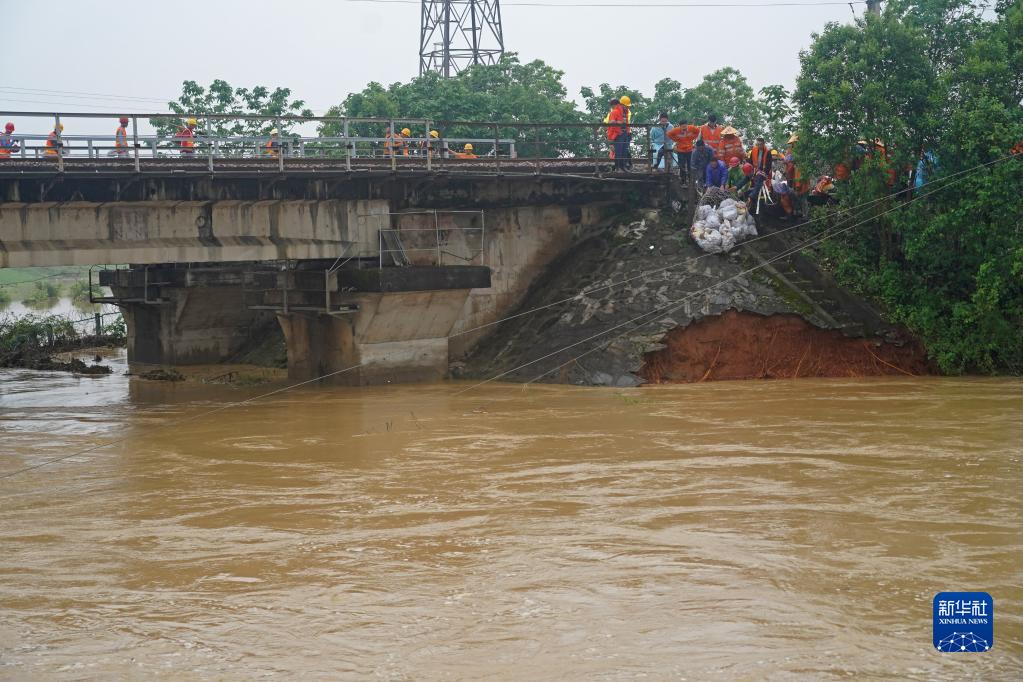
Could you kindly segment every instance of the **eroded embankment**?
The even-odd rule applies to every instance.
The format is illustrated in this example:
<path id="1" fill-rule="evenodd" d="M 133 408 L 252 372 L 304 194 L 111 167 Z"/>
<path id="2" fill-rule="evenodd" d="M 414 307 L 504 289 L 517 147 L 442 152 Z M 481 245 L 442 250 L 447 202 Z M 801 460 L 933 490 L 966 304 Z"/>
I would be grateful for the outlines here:
<path id="1" fill-rule="evenodd" d="M 856 377 L 890 375 L 920 375 L 932 373 L 925 352 L 918 342 L 910 340 L 898 345 L 871 338 L 850 338 L 835 330 L 820 329 L 799 316 L 792 314 L 761 315 L 754 313 L 729 310 L 719 315 L 701 318 L 686 327 L 669 330 L 663 341 L 665 348 L 645 354 L 640 376 L 652 383 L 682 383 L 712 380 L 773 379 L 807 377 Z"/>

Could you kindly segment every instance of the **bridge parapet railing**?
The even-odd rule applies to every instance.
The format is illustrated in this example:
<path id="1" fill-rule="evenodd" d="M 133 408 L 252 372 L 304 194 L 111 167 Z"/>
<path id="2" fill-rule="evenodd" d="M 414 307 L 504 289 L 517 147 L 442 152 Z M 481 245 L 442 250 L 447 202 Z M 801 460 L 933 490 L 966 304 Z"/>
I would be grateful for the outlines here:
<path id="1" fill-rule="evenodd" d="M 351 170 L 353 165 L 401 169 L 477 168 L 501 172 L 503 163 L 520 169 L 531 167 L 538 173 L 557 163 L 569 163 L 576 167 L 592 165 L 594 172 L 608 169 L 613 147 L 607 138 L 608 125 L 601 122 L 538 123 L 330 117 L 268 116 L 228 114 L 195 115 L 196 125 L 187 127 L 188 114 L 130 114 L 123 135 L 69 130 L 72 126 L 117 128 L 119 115 L 3 111 L 0 117 L 17 119 L 19 128 L 36 128 L 30 132 L 19 131 L 0 139 L 0 173 L 5 162 L 30 161 L 35 165 L 51 162 L 62 172 L 66 161 L 75 169 L 81 162 L 125 170 L 129 161 L 136 173 L 153 164 L 177 163 L 192 166 L 201 164 L 211 171 L 240 163 L 255 163 L 284 170 L 289 163 L 317 163 Z M 630 155 L 644 169 L 649 171 L 651 125 L 631 123 Z M 409 135 L 397 136 L 403 129 Z M 269 134 L 276 127 L 278 135 Z"/>

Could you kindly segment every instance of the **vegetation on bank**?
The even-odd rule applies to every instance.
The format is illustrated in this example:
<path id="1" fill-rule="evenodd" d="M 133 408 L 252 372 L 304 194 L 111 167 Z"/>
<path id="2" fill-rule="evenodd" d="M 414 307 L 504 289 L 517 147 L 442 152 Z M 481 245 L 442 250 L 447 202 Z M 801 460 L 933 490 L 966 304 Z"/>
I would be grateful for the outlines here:
<path id="1" fill-rule="evenodd" d="M 77 360 L 64 362 L 54 359 L 55 354 L 79 348 L 106 345 L 123 345 L 126 339 L 126 329 L 123 319 L 119 315 L 104 325 L 101 335 L 96 336 L 91 326 L 84 327 L 70 318 L 57 315 L 29 315 L 17 317 L 9 315 L 0 317 L 0 367 L 19 367 L 48 370 L 61 370 L 91 373 L 108 373 L 110 368 L 94 369 Z"/>
<path id="2" fill-rule="evenodd" d="M 885 152 L 869 155 L 849 180 L 838 184 L 838 210 L 871 204 L 868 212 L 844 223 L 837 211 L 820 229 L 830 229 L 866 219 L 870 222 L 826 240 L 818 252 L 841 282 L 880 302 L 895 321 L 904 323 L 921 337 L 943 373 L 1023 373 L 1023 170 L 1023 155 L 1010 156 L 1010 151 L 1023 137 L 1023 3 L 998 2 L 992 19 L 985 19 L 980 8 L 961 0 L 889 1 L 881 17 L 867 16 L 853 25 L 828 25 L 801 56 L 802 68 L 794 96 L 800 115 L 796 162 L 815 175 L 850 161 L 850 151 L 861 140 L 881 140 Z M 914 185 L 919 161 L 926 154 L 924 185 L 893 199 L 891 194 Z"/>
<path id="3" fill-rule="evenodd" d="M 38 281 L 34 283 L 31 293 L 23 299 L 23 303 L 28 306 L 38 307 L 51 305 L 59 299 L 63 291 L 60 283 L 52 280 L 46 280 L 44 281 Z"/>

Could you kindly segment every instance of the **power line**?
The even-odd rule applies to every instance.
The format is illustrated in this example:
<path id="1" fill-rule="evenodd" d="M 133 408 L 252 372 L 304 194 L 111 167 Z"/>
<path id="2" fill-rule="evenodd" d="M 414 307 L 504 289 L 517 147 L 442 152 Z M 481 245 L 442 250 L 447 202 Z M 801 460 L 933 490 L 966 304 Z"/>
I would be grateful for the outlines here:
<path id="1" fill-rule="evenodd" d="M 670 310 L 700 294 L 709 291 L 742 275 L 751 273 L 780 258 L 786 257 L 792 253 L 788 251 L 754 267 L 648 312 L 577 342 L 563 347 L 538 359 L 528 362 L 472 385 L 456 394 L 461 395 L 536 363 L 640 320 Z M 170 428 L 235 407 L 243 405 L 348 372 L 363 367 L 365 363 L 355 365 L 293 384 L 237 402 L 231 403 L 153 428 L 149 432 Z M 87 448 L 31 465 L 0 476 L 1 480 L 111 446 L 128 442 L 131 437 L 126 437 L 96 444 Z M 799 245 L 796 250 L 818 243 L 901 208 L 965 180 L 965 176 L 914 197 L 907 202 L 847 227 Z M 984 163 L 934 182 L 941 182 L 957 175 L 967 174 L 1013 157 L 1009 155 Z M 526 384 L 532 383 L 546 375 L 596 350 L 599 345 L 551 370 L 546 371 Z M 901 190 L 882 198 L 892 198 L 907 190 Z"/>
<path id="2" fill-rule="evenodd" d="M 0 283 L 0 287 L 7 287 L 36 282 L 57 277 L 73 275 L 81 275 L 86 273 L 83 271 L 79 270 L 77 271 L 67 271 L 54 273 L 33 279 Z"/>
<path id="3" fill-rule="evenodd" d="M 853 0 L 853 2 L 830 1 L 814 2 L 775 2 L 753 3 L 679 3 L 675 2 L 663 4 L 645 3 L 604 3 L 582 2 L 559 3 L 547 2 L 502 2 L 502 7 L 575 8 L 716 8 L 720 7 L 739 8 L 802 7 L 825 6 L 847 6 L 853 4 L 866 4 L 865 0 Z M 376 4 L 400 4 L 419 5 L 421 0 L 342 0 L 342 2 Z"/>
<path id="4" fill-rule="evenodd" d="M 0 91 L 12 91 L 27 94 L 58 95 L 77 95 L 96 96 L 111 99 L 133 100 L 165 103 L 174 99 L 172 98 L 168 99 L 153 97 L 119 95 L 108 93 L 102 93 L 78 91 L 26 88 L 14 86 L 0 86 Z"/>

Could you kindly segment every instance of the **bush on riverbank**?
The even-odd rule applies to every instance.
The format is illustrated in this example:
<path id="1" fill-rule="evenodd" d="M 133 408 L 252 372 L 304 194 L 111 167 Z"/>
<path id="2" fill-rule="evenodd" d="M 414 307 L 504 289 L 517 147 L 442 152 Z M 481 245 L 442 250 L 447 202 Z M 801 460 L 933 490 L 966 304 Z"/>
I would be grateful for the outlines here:
<path id="1" fill-rule="evenodd" d="M 101 336 L 80 332 L 72 319 L 58 315 L 43 316 L 29 315 L 20 317 L 8 316 L 0 317 L 0 367 L 20 367 L 34 369 L 74 371 L 88 373 L 109 373 L 109 367 L 88 367 L 78 359 L 65 362 L 54 360 L 53 355 L 61 352 L 90 346 L 121 345 L 125 342 L 124 324 L 120 317 L 113 323 L 108 325 Z"/>
<path id="2" fill-rule="evenodd" d="M 58 282 L 50 281 L 41 281 L 35 283 L 33 290 L 23 301 L 27 306 L 41 306 L 50 304 L 61 296 L 62 288 Z"/>

